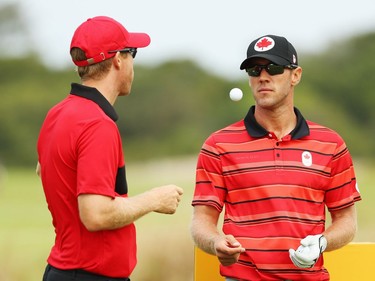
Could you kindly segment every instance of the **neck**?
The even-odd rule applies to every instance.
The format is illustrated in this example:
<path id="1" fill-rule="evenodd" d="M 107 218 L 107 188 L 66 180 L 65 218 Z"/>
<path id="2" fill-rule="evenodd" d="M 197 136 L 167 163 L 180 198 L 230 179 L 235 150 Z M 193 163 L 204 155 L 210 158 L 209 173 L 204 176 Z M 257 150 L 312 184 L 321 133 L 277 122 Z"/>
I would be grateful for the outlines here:
<path id="1" fill-rule="evenodd" d="M 260 125 L 268 131 L 274 133 L 279 140 L 280 140 L 291 132 L 295 127 L 297 122 L 297 118 L 295 114 L 293 106 L 285 108 L 280 108 L 276 110 L 270 110 L 256 106 L 254 115 L 256 120 Z"/>
<path id="2" fill-rule="evenodd" d="M 82 83 L 83 85 L 95 88 L 107 99 L 109 103 L 113 106 L 118 96 L 118 93 L 112 88 L 113 83 L 109 83 L 104 79 L 102 80 L 89 80 L 85 81 Z"/>

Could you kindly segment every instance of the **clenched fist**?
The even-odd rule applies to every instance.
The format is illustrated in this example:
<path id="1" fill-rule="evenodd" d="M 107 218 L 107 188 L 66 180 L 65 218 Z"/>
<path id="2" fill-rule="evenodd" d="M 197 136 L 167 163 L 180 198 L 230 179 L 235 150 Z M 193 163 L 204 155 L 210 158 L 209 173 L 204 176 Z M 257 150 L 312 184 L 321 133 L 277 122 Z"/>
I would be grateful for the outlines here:
<path id="1" fill-rule="evenodd" d="M 164 185 L 166 186 L 157 187 L 152 189 L 151 192 L 153 193 L 156 205 L 155 210 L 153 211 L 160 213 L 169 214 L 173 214 L 175 213 L 181 199 L 182 193 L 183 195 L 183 190 L 182 188 L 175 185 Z"/>

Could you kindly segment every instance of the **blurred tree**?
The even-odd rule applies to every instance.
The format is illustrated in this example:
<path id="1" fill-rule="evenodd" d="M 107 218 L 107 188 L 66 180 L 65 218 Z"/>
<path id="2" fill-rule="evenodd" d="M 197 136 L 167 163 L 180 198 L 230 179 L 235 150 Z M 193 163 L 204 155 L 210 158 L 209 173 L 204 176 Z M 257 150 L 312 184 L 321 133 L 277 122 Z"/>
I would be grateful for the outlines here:
<path id="1" fill-rule="evenodd" d="M 32 50 L 30 42 L 31 42 L 27 28 L 26 24 L 24 23 L 23 18 L 20 14 L 20 11 L 17 3 L 8 3 L 1 6 L 1 3 L 0 6 L 0 57 L 18 56 L 28 54 Z"/>
<path id="2" fill-rule="evenodd" d="M 36 140 L 42 122 L 49 108 L 64 97 L 69 92 L 69 81 L 73 81 L 74 72 L 55 72 L 45 68 L 34 56 L 23 58 L 0 59 L 0 93 L 1 97 L 0 108 L 0 157 L 6 164 L 19 165 L 28 165 L 36 163 Z"/>
<path id="3" fill-rule="evenodd" d="M 253 102 L 246 75 L 239 81 L 232 81 L 210 74 L 190 60 L 179 60 L 166 62 L 153 68 L 135 64 L 135 78 L 131 95 L 117 99 L 115 107 L 120 117 L 117 123 L 123 137 L 127 160 L 175 156 L 183 154 L 197 154 L 204 140 L 210 133 L 244 117 L 249 107 Z M 375 32 L 355 37 L 332 47 L 322 54 L 312 56 L 303 55 L 303 64 L 304 72 L 302 81 L 296 90 L 296 106 L 300 108 L 307 118 L 335 129 L 344 137 L 354 156 L 375 157 L 375 144 L 371 141 L 374 136 L 375 114 L 372 108 L 375 103 L 375 96 L 372 92 L 375 83 L 371 73 L 374 68 Z M 0 57 L 0 159 L 7 165 L 36 165 L 36 143 L 40 127 L 47 112 L 52 106 L 69 94 L 70 82 L 78 82 L 79 78 L 72 68 L 64 70 L 52 70 L 45 67 L 38 58 L 30 52 L 22 57 Z M 17 27 L 15 8 L 13 5 L 7 13 L 0 7 L 0 35 L 8 33 L 5 22 L 14 22 Z M 227 95 L 232 87 L 240 87 L 244 92 L 244 99 L 239 102 L 232 102 Z M 7 46 L 1 43 L 0 49 Z M 21 24 L 18 31 L 22 34 Z M 11 18 L 8 14 L 15 13 Z"/>
<path id="4" fill-rule="evenodd" d="M 360 151 L 364 155 L 375 155 L 375 146 L 371 140 L 375 138 L 375 112 L 373 108 L 375 105 L 375 96 L 373 92 L 375 85 L 374 73 L 372 71 L 375 67 L 375 33 L 369 33 L 367 34 L 359 35 L 333 45 L 323 53 L 315 56 L 310 56 L 306 61 L 304 71 L 307 74 L 303 77 L 307 83 L 319 97 L 322 101 L 322 104 L 328 104 L 330 108 L 330 118 L 325 120 L 332 124 L 335 123 L 334 127 L 339 128 L 340 132 L 347 141 L 358 147 L 353 147 L 353 151 Z"/>
<path id="5" fill-rule="evenodd" d="M 131 95 L 124 101 L 119 100 L 116 104 L 117 111 L 123 116 L 123 122 L 119 122 L 119 126 L 126 143 L 136 140 L 137 145 L 144 144 L 142 150 L 133 149 L 127 150 L 129 155 L 137 154 L 137 157 L 151 157 L 187 153 L 191 154 L 198 151 L 208 133 L 242 117 L 243 112 L 237 111 L 238 107 L 228 99 L 228 93 L 230 89 L 230 82 L 207 73 L 191 61 L 186 60 L 167 62 L 155 68 L 140 68 L 135 71 L 136 75 Z M 148 149 L 157 143 L 157 149 Z"/>

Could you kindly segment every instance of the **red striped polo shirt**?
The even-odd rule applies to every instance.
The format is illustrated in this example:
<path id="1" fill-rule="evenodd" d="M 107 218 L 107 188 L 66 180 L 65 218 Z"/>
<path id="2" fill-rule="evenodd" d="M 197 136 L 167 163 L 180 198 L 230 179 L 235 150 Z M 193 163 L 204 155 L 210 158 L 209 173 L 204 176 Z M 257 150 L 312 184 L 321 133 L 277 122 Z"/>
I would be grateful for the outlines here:
<path id="1" fill-rule="evenodd" d="M 332 211 L 348 207 L 361 199 L 356 184 L 356 180 L 351 157 L 343 139 L 333 130 L 306 120 L 296 108 L 297 126 L 292 132 L 281 140 L 260 126 L 254 118 L 254 105 L 244 119 L 214 133 L 205 141 L 199 156 L 196 173 L 196 186 L 192 205 L 206 205 L 214 207 L 221 212 L 225 206 L 223 232 L 234 235 L 246 250 L 237 263 L 231 266 L 221 266 L 221 275 L 247 280 L 329 280 L 329 274 L 323 266 L 323 258 L 319 259 L 315 266 L 311 269 L 296 268 L 290 260 L 288 250 L 299 246 L 300 240 L 308 235 L 320 234 L 324 231 L 326 222 L 325 207 Z"/>

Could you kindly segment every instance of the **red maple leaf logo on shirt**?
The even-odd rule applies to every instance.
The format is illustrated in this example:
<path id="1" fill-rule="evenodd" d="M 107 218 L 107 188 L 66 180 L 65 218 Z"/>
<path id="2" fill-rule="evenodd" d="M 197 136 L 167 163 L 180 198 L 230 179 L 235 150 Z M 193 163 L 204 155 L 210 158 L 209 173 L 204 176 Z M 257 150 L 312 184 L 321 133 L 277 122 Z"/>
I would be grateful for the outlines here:
<path id="1" fill-rule="evenodd" d="M 268 38 L 264 38 L 256 44 L 257 47 L 261 49 L 266 48 L 271 45 L 272 45 L 272 42 L 267 39 Z"/>

